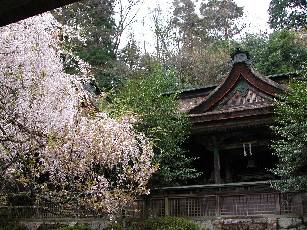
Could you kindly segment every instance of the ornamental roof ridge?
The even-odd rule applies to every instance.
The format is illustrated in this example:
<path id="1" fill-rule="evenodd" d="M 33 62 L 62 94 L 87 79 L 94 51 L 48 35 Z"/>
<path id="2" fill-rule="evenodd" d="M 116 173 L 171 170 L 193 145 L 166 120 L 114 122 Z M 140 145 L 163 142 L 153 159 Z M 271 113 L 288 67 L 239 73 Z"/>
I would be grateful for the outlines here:
<path id="1" fill-rule="evenodd" d="M 241 63 L 243 62 L 247 64 L 247 65 L 251 65 L 250 56 L 249 52 L 241 50 L 240 48 L 236 48 L 235 52 L 231 54 L 232 61 L 232 65 L 234 65 L 236 63 Z"/>

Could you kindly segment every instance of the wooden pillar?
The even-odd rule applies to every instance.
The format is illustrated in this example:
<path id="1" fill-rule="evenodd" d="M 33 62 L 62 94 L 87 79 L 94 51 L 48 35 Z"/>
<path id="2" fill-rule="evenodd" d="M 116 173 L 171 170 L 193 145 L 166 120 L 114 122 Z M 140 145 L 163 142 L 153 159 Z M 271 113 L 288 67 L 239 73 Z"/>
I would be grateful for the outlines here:
<path id="1" fill-rule="evenodd" d="M 295 199 L 298 205 L 297 211 L 296 211 L 298 215 L 302 216 L 304 213 L 303 202 L 302 193 L 298 193 L 295 197 Z"/>
<path id="2" fill-rule="evenodd" d="M 217 145 L 216 139 L 217 138 L 213 137 L 213 142 L 214 146 L 213 150 L 214 158 L 214 178 L 215 184 L 219 184 L 221 183 L 220 168 L 221 170 L 220 161 L 220 156 L 219 149 Z"/>
<path id="3" fill-rule="evenodd" d="M 220 168 L 220 158 L 219 149 L 216 147 L 214 147 L 214 176 L 215 182 L 216 184 L 220 184 L 221 183 Z"/>
<path id="4" fill-rule="evenodd" d="M 281 193 L 278 193 L 274 196 L 276 196 L 275 203 L 276 201 L 275 208 L 276 208 L 275 213 L 277 215 L 281 215 L 281 205 L 280 207 L 281 199 Z"/>
<path id="5" fill-rule="evenodd" d="M 169 216 L 170 215 L 169 204 L 169 200 L 167 196 L 164 198 L 165 210 L 165 216 Z"/>
<path id="6" fill-rule="evenodd" d="M 216 195 L 216 199 L 217 205 L 216 214 L 217 216 L 221 216 L 221 203 L 220 203 L 221 201 L 220 197 L 221 199 L 220 195 Z"/>
<path id="7" fill-rule="evenodd" d="M 151 217 L 152 215 L 151 205 L 151 201 L 149 197 L 147 195 L 144 199 L 144 209 L 142 218 L 146 219 L 147 218 Z"/>

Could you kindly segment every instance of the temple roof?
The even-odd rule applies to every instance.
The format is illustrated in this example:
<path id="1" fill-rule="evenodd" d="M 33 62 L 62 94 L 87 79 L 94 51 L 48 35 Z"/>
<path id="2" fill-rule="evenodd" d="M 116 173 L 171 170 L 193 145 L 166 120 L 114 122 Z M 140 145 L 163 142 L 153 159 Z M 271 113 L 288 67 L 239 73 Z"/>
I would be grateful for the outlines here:
<path id="1" fill-rule="evenodd" d="M 272 119 L 273 106 L 275 97 L 286 89 L 284 85 L 279 83 L 284 79 L 289 77 L 291 74 L 285 75 L 264 76 L 253 69 L 247 53 L 239 51 L 232 57 L 233 65 L 231 71 L 219 85 L 185 91 L 181 92 L 180 97 L 181 110 L 188 112 L 191 121 L 195 129 L 215 130 L 221 128 L 229 128 L 246 127 L 252 125 L 260 125 L 269 123 Z"/>
<path id="2" fill-rule="evenodd" d="M 210 86 L 194 88 L 185 89 L 179 92 L 180 102 L 180 110 L 184 112 L 188 112 L 197 106 L 215 89 L 220 85 L 210 85 Z M 291 72 L 287 73 L 284 73 L 265 76 L 262 78 L 268 78 L 278 84 L 283 85 L 288 83 L 290 79 L 294 79 L 300 76 L 300 72 Z"/>
<path id="3" fill-rule="evenodd" d="M 44 12 L 49 11 L 62 6 L 75 2 L 79 1 L 77 0 L 0 0 L 0 26 L 3 26 L 35 15 L 40 14 Z"/>

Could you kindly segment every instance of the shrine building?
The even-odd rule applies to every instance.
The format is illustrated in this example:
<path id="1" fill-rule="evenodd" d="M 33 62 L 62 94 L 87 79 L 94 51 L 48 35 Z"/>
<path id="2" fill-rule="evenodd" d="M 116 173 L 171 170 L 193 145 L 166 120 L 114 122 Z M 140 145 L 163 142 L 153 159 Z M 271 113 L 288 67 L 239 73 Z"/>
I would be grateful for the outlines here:
<path id="1" fill-rule="evenodd" d="M 273 116 L 274 98 L 286 88 L 280 81 L 285 79 L 285 76 L 274 79 L 274 77 L 265 77 L 255 71 L 252 67 L 247 54 L 239 52 L 233 55 L 233 66 L 229 74 L 220 85 L 182 92 L 180 96 L 181 110 L 188 113 L 189 118 L 192 125 L 192 134 L 188 148 L 192 152 L 199 158 L 198 162 L 204 170 L 204 184 L 222 184 L 238 182 L 250 182 L 271 180 L 275 179 L 273 175 L 268 169 L 272 169 L 277 161 L 276 156 L 273 156 L 270 147 L 270 143 L 272 136 L 270 127 L 273 123 Z"/>
<path id="2" fill-rule="evenodd" d="M 192 131 L 187 146 L 190 153 L 198 158 L 196 165 L 198 169 L 202 169 L 203 176 L 195 185 L 166 187 L 153 189 L 150 196 L 136 203 L 138 212 L 136 217 L 161 216 L 178 216 L 201 220 L 206 229 L 233 229 L 226 227 L 236 226 L 245 229 L 282 229 L 277 227 L 280 221 L 291 216 L 302 216 L 307 213 L 306 198 L 305 193 L 282 193 L 272 188 L 271 183 L 278 178 L 270 171 L 277 162 L 277 158 L 270 147 L 273 136 L 270 126 L 274 124 L 273 112 L 274 108 L 274 100 L 278 95 L 286 90 L 286 84 L 295 74 L 284 74 L 268 76 L 264 76 L 254 70 L 247 53 L 238 51 L 232 56 L 232 69 L 219 85 L 183 91 L 179 94 L 181 110 L 187 113 L 192 126 Z M 238 222 L 239 224 L 234 224 L 233 219 Z"/>

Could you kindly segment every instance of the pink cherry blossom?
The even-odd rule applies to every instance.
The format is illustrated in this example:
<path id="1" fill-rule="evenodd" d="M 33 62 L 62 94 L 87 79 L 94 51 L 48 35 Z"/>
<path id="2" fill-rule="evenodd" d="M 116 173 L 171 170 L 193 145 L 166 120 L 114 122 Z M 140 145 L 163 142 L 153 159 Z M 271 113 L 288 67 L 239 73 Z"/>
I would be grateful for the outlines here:
<path id="1" fill-rule="evenodd" d="M 61 207 L 94 210 L 104 213 L 114 214 L 130 202 L 137 196 L 148 192 L 146 186 L 149 179 L 157 167 L 152 164 L 153 152 L 152 145 L 144 135 L 135 132 L 129 118 L 120 121 L 112 119 L 105 113 L 97 111 L 92 104 L 93 97 L 83 89 L 83 83 L 89 80 L 86 62 L 81 64 L 82 76 L 69 75 L 64 72 L 58 36 L 60 26 L 49 12 L 23 21 L 0 28 L 0 175 L 2 182 L 0 194 L 4 198 L 10 193 L 25 192 L 37 202 L 44 201 L 52 202 Z"/>

